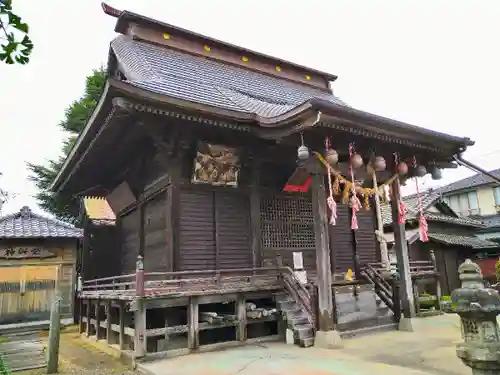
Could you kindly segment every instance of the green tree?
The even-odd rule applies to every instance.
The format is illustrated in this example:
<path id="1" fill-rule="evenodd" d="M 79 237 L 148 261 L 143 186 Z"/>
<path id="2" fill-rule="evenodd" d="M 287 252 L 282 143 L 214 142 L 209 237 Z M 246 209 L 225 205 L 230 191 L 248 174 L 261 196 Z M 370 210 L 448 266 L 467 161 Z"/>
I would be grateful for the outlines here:
<path id="1" fill-rule="evenodd" d="M 12 6 L 12 0 L 0 0 L 0 60 L 8 64 L 13 64 L 18 63 L 23 65 L 29 63 L 29 58 L 33 49 L 33 44 L 28 34 L 29 30 L 28 24 L 22 21 L 21 17 L 14 13 Z"/>
<path id="2" fill-rule="evenodd" d="M 102 67 L 95 70 L 86 79 L 86 85 L 84 93 L 82 97 L 74 102 L 66 109 L 64 119 L 59 125 L 66 133 L 67 137 L 62 146 L 61 155 L 58 159 L 49 161 L 44 165 L 28 163 L 28 167 L 30 171 L 30 180 L 34 182 L 38 190 L 36 197 L 41 208 L 51 213 L 60 219 L 70 222 L 75 222 L 79 212 L 79 202 L 77 198 L 65 194 L 57 193 L 52 193 L 49 189 L 50 185 L 57 175 L 77 138 L 84 128 L 87 120 L 95 107 L 98 101 L 104 87 L 106 79 L 106 70 Z"/>

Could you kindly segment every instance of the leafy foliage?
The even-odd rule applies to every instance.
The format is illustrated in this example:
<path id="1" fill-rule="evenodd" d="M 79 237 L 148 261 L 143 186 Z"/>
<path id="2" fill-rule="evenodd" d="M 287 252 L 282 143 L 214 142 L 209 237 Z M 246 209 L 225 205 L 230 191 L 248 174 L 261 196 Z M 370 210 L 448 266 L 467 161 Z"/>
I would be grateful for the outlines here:
<path id="1" fill-rule="evenodd" d="M 93 71 L 91 75 L 86 78 L 86 85 L 84 93 L 82 97 L 71 104 L 65 111 L 65 115 L 63 121 L 59 124 L 67 133 L 67 139 L 62 143 L 61 155 L 58 159 L 49 161 L 43 165 L 28 163 L 28 167 L 30 171 L 30 180 L 36 184 L 38 190 L 36 197 L 41 208 L 53 214 L 60 219 L 69 222 L 75 222 L 79 212 L 79 202 L 77 198 L 59 193 L 52 193 L 49 188 L 51 184 L 59 172 L 65 160 L 75 143 L 78 136 L 84 128 L 88 119 L 96 105 L 99 99 L 105 84 L 106 76 L 105 69 L 102 67 Z"/>
<path id="2" fill-rule="evenodd" d="M 0 60 L 8 64 L 13 64 L 18 63 L 23 65 L 28 63 L 32 51 L 34 46 L 28 34 L 29 30 L 28 24 L 23 22 L 20 16 L 16 15 L 13 11 L 12 6 L 12 0 L 0 0 Z"/>

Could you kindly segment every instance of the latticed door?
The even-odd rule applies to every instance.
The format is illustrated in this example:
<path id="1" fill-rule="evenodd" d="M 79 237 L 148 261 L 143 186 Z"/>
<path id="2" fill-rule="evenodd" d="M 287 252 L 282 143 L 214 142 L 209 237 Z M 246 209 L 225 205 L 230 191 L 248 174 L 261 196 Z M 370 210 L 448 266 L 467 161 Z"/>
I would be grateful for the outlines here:
<path id="1" fill-rule="evenodd" d="M 274 264 L 278 253 L 281 257 L 285 265 L 293 267 L 293 252 L 302 252 L 305 270 L 316 270 L 316 264 L 314 221 L 312 210 L 312 204 L 310 196 L 295 193 L 290 195 L 286 194 L 272 195 L 262 197 L 260 210 L 261 212 L 261 234 L 264 263 L 270 264 Z"/>

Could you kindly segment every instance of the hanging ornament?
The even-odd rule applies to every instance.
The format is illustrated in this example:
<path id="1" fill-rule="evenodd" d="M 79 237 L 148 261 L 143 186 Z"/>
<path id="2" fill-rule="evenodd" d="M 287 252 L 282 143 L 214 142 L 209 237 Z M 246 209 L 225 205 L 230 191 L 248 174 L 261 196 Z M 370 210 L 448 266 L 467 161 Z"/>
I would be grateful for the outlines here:
<path id="1" fill-rule="evenodd" d="M 327 167 L 328 182 L 329 192 L 329 196 L 327 199 L 327 204 L 330 210 L 330 217 L 329 224 L 335 227 L 337 216 L 337 210 L 336 203 L 333 196 L 333 190 L 331 171 L 331 166 L 329 161 Z M 328 155 L 330 151 L 334 151 L 336 155 L 336 153 L 334 150 L 330 150 L 329 146 L 329 142 L 328 138 L 325 138 L 325 148 L 328 161 Z M 338 154 L 337 157 L 338 159 Z"/>
<path id="2" fill-rule="evenodd" d="M 304 144 L 303 134 L 301 132 L 301 147 L 300 145 L 297 151 L 297 155 L 299 160 L 304 161 L 308 159 L 310 155 L 308 147 Z"/>
<path id="3" fill-rule="evenodd" d="M 433 180 L 440 180 L 442 177 L 442 171 L 436 166 L 434 166 L 431 171 L 431 176 Z"/>
<path id="4" fill-rule="evenodd" d="M 350 157 L 350 166 L 355 169 L 358 169 L 362 167 L 363 165 L 363 160 L 362 156 L 356 153 L 353 153 Z"/>
<path id="5" fill-rule="evenodd" d="M 417 177 L 423 177 L 427 174 L 427 170 L 425 166 L 422 165 L 418 165 L 415 170 L 415 173 Z"/>
<path id="6" fill-rule="evenodd" d="M 408 172 L 408 167 L 406 163 L 404 162 L 399 162 L 397 165 L 397 171 L 400 176 L 405 176 Z"/>
<path id="7" fill-rule="evenodd" d="M 350 159 L 349 170 L 351 177 L 351 189 L 352 187 L 351 194 L 350 205 L 352 210 L 351 225 L 352 230 L 358 230 L 358 225 L 356 213 L 360 210 L 361 204 L 357 196 L 356 191 L 354 175 L 355 162 L 355 158 L 356 154 L 359 158 L 356 158 L 358 162 L 361 158 L 361 162 L 358 167 L 362 167 L 363 161 L 360 155 L 354 152 L 354 144 L 350 142 L 349 147 L 349 153 Z"/>
<path id="8" fill-rule="evenodd" d="M 419 182 L 417 176 L 415 179 L 417 199 L 418 199 L 419 219 L 419 231 L 420 239 L 423 243 L 428 241 L 428 227 L 425 216 L 423 211 L 423 207 L 419 187 Z M 421 166 L 417 166 L 416 158 L 413 156 L 413 167 L 416 168 L 416 173 L 419 177 L 419 169 L 421 169 L 420 173 L 424 170 L 426 171 L 425 167 Z M 426 173 L 423 173 L 420 177 L 425 176 Z M 423 170 L 421 168 L 419 167 L 423 167 Z"/>
<path id="9" fill-rule="evenodd" d="M 385 170 L 386 168 L 386 163 L 385 159 L 381 156 L 377 156 L 374 161 L 373 164 L 375 171 L 380 172 Z"/>
<path id="10" fill-rule="evenodd" d="M 325 159 L 328 163 L 332 167 L 336 165 L 338 162 L 339 157 L 337 151 L 336 151 L 332 149 L 328 149 L 326 152 Z"/>
<path id="11" fill-rule="evenodd" d="M 406 223 L 407 208 L 406 207 L 403 200 L 399 196 L 398 207 L 398 224 L 403 225 Z M 394 153 L 394 162 L 396 166 L 397 164 L 397 171 L 400 176 L 404 175 L 408 172 L 408 168 L 407 164 L 403 162 L 399 162 L 399 157 L 397 153 Z"/>

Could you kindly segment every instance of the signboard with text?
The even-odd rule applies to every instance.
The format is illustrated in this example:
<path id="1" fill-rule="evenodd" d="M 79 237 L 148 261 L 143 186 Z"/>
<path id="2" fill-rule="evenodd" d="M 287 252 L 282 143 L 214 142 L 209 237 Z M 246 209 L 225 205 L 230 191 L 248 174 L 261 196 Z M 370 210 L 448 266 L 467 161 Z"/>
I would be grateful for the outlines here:
<path id="1" fill-rule="evenodd" d="M 36 259 L 55 257 L 55 254 L 43 248 L 37 247 L 8 247 L 0 249 L 0 259 L 29 259 L 38 258 Z"/>

